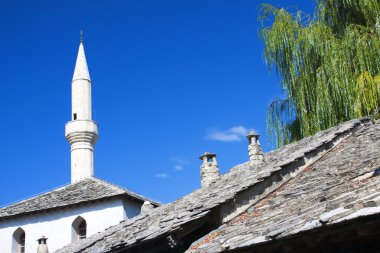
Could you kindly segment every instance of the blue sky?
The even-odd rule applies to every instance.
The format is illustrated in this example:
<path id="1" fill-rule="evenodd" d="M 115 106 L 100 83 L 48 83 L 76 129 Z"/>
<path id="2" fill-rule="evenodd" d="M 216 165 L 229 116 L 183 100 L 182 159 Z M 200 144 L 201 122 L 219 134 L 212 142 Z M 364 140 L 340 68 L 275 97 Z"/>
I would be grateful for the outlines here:
<path id="1" fill-rule="evenodd" d="M 93 86 L 93 101 L 94 117 L 100 126 L 99 140 L 95 148 L 95 175 L 99 177 L 162 202 L 172 201 L 200 187 L 199 167 L 202 162 L 197 158 L 206 151 L 216 152 L 220 169 L 223 174 L 235 165 L 248 160 L 247 143 L 244 134 L 247 129 L 254 128 L 262 135 L 261 140 L 265 151 L 271 150 L 266 142 L 265 125 L 266 111 L 270 102 L 281 94 L 275 73 L 270 73 L 263 60 L 263 43 L 259 38 L 258 6 L 262 3 L 271 3 L 278 6 L 297 7 L 308 12 L 312 12 L 314 0 L 270 0 L 264 1 L 224 0 L 96 1 L 68 0 L 30 1 L 0 0 L 0 73 L 1 77 L 0 108 L 1 119 L 0 130 L 2 134 L 0 149 L 0 206 L 4 205 L 68 183 L 70 179 L 70 155 L 69 146 L 64 136 L 64 125 L 70 119 L 71 107 L 70 88 L 79 41 L 79 31 L 83 28 L 85 49 Z"/>

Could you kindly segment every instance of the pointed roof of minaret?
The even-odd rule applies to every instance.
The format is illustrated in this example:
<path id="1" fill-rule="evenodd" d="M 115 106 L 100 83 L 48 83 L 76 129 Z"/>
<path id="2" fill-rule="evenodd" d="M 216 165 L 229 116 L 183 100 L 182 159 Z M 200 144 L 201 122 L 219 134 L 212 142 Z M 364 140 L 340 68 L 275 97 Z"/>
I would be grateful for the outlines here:
<path id="1" fill-rule="evenodd" d="M 74 80 L 83 79 L 91 81 L 89 73 L 86 59 L 84 50 L 83 41 L 83 34 L 81 30 L 80 39 L 80 43 L 77 58 L 74 73 L 73 78 L 73 82 Z"/>

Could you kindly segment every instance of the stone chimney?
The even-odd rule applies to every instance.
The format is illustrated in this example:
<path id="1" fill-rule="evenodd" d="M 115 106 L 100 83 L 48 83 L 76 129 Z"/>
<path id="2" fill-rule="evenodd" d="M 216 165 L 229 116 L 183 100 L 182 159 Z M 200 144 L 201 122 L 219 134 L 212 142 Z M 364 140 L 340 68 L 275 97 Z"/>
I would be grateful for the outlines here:
<path id="1" fill-rule="evenodd" d="M 201 157 L 200 155 L 200 159 L 204 161 L 200 168 L 201 176 L 201 187 L 203 188 L 207 187 L 218 179 L 219 175 L 219 170 L 216 159 L 216 154 L 205 152 Z"/>
<path id="2" fill-rule="evenodd" d="M 248 150 L 250 162 L 250 166 L 252 167 L 256 166 L 264 161 L 264 156 L 259 140 L 260 135 L 251 130 L 248 134 L 247 136 L 249 144 L 248 146 Z"/>
<path id="3" fill-rule="evenodd" d="M 38 246 L 37 253 L 49 253 L 48 248 L 46 242 L 48 238 L 47 238 L 44 236 L 41 237 L 41 238 L 37 240 L 38 242 Z"/>
<path id="4" fill-rule="evenodd" d="M 154 206 L 148 201 L 145 201 L 142 206 L 141 209 L 141 214 L 145 214 L 149 213 L 153 208 L 154 210 Z"/>

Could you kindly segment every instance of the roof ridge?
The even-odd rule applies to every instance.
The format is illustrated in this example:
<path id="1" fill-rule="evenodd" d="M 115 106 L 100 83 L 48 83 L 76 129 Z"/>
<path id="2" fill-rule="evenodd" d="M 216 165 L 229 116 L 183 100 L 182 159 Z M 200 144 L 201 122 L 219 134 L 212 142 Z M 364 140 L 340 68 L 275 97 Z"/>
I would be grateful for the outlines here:
<path id="1" fill-rule="evenodd" d="M 141 203 L 139 202 L 149 201 L 155 205 L 160 207 L 161 203 L 148 199 L 141 195 L 117 185 L 95 177 L 86 178 L 74 183 L 69 183 L 43 192 L 24 199 L 20 201 L 16 201 L 1 208 L 0 209 L 0 219 L 7 219 L 7 218 L 35 212 L 40 212 L 41 210 L 45 210 L 75 205 L 79 203 L 83 203 L 108 198 L 117 197 L 122 199 L 127 198 L 135 202 Z"/>
<path id="2" fill-rule="evenodd" d="M 356 122 L 357 123 L 367 123 L 371 120 L 370 119 L 369 117 L 362 117 L 358 118 L 343 122 L 337 125 L 324 130 L 322 130 L 312 135 L 308 136 L 296 141 L 270 151 L 264 153 L 265 156 L 271 158 L 270 156 L 274 154 L 278 153 L 282 150 L 291 148 L 316 137 L 318 135 L 322 135 L 326 133 L 333 132 L 339 133 L 339 128 L 343 127 Z M 226 173 L 222 174 L 221 176 L 230 174 L 231 173 L 236 173 L 243 169 L 247 169 L 247 166 L 249 166 L 249 161 L 244 161 L 246 162 L 240 163 L 238 164 L 229 169 Z M 257 166 L 256 170 L 257 169 L 259 169 L 264 166 L 268 163 L 267 159 L 261 166 Z M 323 143 L 322 142 L 319 146 L 323 145 Z M 380 118 L 378 121 L 379 121 L 380 124 Z M 332 130 L 335 129 L 335 131 Z"/>
<path id="3" fill-rule="evenodd" d="M 72 183 L 69 182 L 59 186 L 43 191 L 39 193 L 34 194 L 28 197 L 23 198 L 19 200 L 14 201 L 10 203 L 0 206 L 0 210 L 4 208 L 9 207 L 13 205 L 25 202 L 44 195 L 52 192 L 64 189 L 66 187 L 76 184 L 80 183 L 86 180 L 90 180 L 93 178 L 85 178 L 85 179 Z"/>
<path id="4" fill-rule="evenodd" d="M 323 130 L 319 131 L 316 133 L 309 136 L 307 136 L 299 140 L 292 142 L 280 147 L 270 151 L 266 152 L 265 155 L 268 154 L 270 154 L 284 148 L 290 147 L 299 143 L 300 142 L 305 141 L 309 139 L 317 137 L 315 136 L 317 135 L 321 135 L 327 132 L 329 132 L 334 128 L 338 128 L 344 125 L 346 125 L 350 123 L 360 121 L 358 122 L 366 123 L 370 121 L 371 119 L 370 117 L 366 116 L 362 117 L 357 118 L 342 122 L 336 125 Z"/>
<path id="5" fill-rule="evenodd" d="M 128 194 L 145 201 L 148 201 L 154 204 L 158 205 L 162 205 L 162 203 L 146 197 L 141 194 L 134 191 L 128 189 L 124 187 L 111 182 L 106 181 L 106 180 L 95 177 L 92 178 L 96 180 L 97 180 L 104 184 L 110 185 L 123 191 Z"/>
<path id="6" fill-rule="evenodd" d="M 39 193 L 34 194 L 28 197 L 23 198 L 19 200 L 14 201 L 4 205 L 0 206 L 0 210 L 4 208 L 6 208 L 16 204 L 23 203 L 23 202 L 31 200 L 40 196 L 42 196 L 48 193 L 62 189 L 72 184 L 69 183 L 66 183 L 64 184 L 51 189 L 43 191 Z"/>

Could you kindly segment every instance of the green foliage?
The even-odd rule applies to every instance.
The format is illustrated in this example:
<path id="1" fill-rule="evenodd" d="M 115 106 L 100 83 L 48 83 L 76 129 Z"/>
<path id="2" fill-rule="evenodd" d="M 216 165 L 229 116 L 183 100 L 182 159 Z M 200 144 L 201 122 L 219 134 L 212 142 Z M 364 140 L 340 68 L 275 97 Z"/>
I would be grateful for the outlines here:
<path id="1" fill-rule="evenodd" d="M 380 0 L 318 0 L 314 17 L 310 17 L 299 11 L 294 13 L 282 8 L 276 8 L 270 5 L 263 5 L 261 19 L 264 25 L 260 33 L 265 43 L 264 57 L 270 69 L 274 67 L 276 71 L 286 98 L 274 100 L 269 107 L 267 119 L 268 135 L 272 137 L 272 143 L 281 146 L 328 128 L 350 119 L 372 114 L 380 105 Z M 271 22 L 270 26 L 264 26 L 267 21 Z"/>

